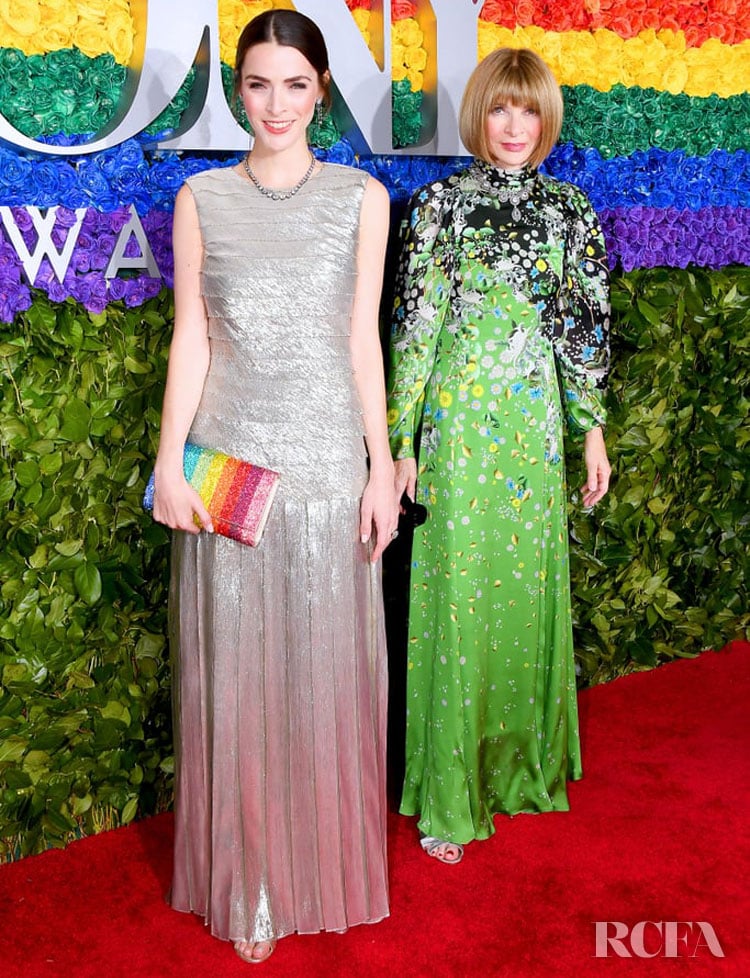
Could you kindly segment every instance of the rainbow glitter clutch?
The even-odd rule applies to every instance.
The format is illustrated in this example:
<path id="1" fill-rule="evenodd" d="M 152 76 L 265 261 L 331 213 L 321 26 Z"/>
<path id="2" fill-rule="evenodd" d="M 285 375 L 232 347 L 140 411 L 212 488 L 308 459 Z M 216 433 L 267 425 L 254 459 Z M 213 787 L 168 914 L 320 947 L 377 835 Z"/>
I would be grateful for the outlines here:
<path id="1" fill-rule="evenodd" d="M 189 484 L 198 492 L 212 519 L 215 532 L 251 546 L 257 546 L 261 539 L 280 478 L 279 473 L 227 455 L 221 452 L 186 443 L 184 451 L 184 474 Z M 143 505 L 146 510 L 153 511 L 154 497 L 154 476 L 152 472 L 144 494 Z"/>

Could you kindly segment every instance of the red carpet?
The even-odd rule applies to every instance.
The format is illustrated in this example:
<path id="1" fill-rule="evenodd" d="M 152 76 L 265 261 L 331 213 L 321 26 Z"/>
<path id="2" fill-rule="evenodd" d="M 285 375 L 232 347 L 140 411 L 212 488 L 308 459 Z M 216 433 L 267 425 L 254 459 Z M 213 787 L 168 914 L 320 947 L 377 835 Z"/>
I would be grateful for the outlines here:
<path id="1" fill-rule="evenodd" d="M 750 975 L 748 837 L 750 782 L 747 715 L 750 698 L 750 646 L 736 642 L 727 650 L 677 662 L 582 692 L 580 699 L 586 777 L 570 789 L 572 813 L 498 819 L 494 839 L 470 846 L 460 867 L 443 867 L 419 852 L 412 820 L 393 815 L 390 822 L 391 917 L 380 925 L 354 928 L 347 934 L 286 938 L 259 974 L 311 978 L 428 978 L 560 978 L 594 976 L 699 976 L 743 978 Z M 229 945 L 210 938 L 198 918 L 173 912 L 161 900 L 170 876 L 171 817 L 161 816 L 0 868 L 0 974 L 5 978 L 163 978 L 231 978 L 249 973 Z M 709 922 L 726 956 L 715 958 L 695 927 L 675 958 L 665 957 L 652 924 L 644 946 L 653 958 L 596 957 L 594 921 L 620 921 L 630 926 L 643 921 Z"/>

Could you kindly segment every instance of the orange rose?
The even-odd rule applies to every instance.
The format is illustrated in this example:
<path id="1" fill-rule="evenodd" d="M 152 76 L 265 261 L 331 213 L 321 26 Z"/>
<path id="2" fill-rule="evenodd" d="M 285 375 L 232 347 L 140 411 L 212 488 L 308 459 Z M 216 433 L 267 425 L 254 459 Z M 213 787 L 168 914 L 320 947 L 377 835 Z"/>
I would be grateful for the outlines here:
<path id="1" fill-rule="evenodd" d="M 528 26 L 533 24 L 535 19 L 535 5 L 533 0 L 516 0 L 514 7 L 516 23 L 521 26 Z"/>
<path id="2" fill-rule="evenodd" d="M 482 20 L 504 26 L 511 26 L 515 23 L 514 8 L 513 0 L 485 0 L 480 16 Z"/>
<path id="3" fill-rule="evenodd" d="M 391 5 L 391 14 L 393 20 L 397 20 L 416 17 L 417 12 L 415 3 L 410 0 L 392 0 Z"/>

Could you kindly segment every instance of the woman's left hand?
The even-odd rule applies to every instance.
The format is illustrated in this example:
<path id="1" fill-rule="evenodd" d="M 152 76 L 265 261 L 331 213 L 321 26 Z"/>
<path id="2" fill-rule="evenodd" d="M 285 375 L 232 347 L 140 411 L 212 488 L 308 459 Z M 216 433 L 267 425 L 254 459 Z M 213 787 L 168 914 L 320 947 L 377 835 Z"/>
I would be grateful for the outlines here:
<path id="1" fill-rule="evenodd" d="M 583 495 L 583 506 L 587 508 L 591 507 L 601 500 L 608 490 L 611 470 L 604 441 L 603 431 L 601 427 L 597 427 L 588 431 L 585 436 L 584 456 L 587 473 L 587 481 L 581 488 Z"/>
<path id="2" fill-rule="evenodd" d="M 377 562 L 385 549 L 397 535 L 399 512 L 399 504 L 392 471 L 390 475 L 376 478 L 370 477 L 362 497 L 360 508 L 360 527 L 361 541 L 366 544 L 374 534 L 375 539 L 371 554 L 372 563 Z"/>

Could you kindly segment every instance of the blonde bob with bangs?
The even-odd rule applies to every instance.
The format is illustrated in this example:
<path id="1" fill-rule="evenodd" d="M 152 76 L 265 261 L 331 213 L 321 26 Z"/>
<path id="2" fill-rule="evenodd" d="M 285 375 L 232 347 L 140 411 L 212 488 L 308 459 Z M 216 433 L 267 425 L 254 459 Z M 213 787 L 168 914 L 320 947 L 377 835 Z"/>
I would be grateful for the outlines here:
<path id="1" fill-rule="evenodd" d="M 550 153 L 560 135 L 563 118 L 563 103 L 561 91 L 549 67 L 536 53 L 529 49 L 500 48 L 486 56 L 472 72 L 463 95 L 459 116 L 459 130 L 462 141 L 472 155 L 494 165 L 496 161 L 491 155 L 487 138 L 486 124 L 490 111 L 499 104 L 509 104 L 534 110 L 540 117 L 541 131 L 538 143 L 528 160 L 529 166 L 538 167 Z"/>

